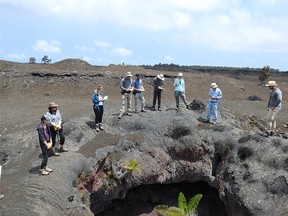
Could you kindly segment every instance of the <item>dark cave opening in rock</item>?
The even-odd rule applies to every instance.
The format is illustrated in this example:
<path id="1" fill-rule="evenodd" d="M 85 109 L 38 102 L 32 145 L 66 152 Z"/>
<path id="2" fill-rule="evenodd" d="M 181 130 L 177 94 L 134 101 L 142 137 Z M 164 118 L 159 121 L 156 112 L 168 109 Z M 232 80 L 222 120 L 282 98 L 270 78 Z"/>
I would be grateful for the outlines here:
<path id="1" fill-rule="evenodd" d="M 214 188 L 210 187 L 206 182 L 197 182 L 193 183 L 183 182 L 182 183 L 164 184 L 143 185 L 130 189 L 126 195 L 125 199 L 121 200 L 119 199 L 111 201 L 113 202 L 102 212 L 97 214 L 97 216 L 127 216 L 150 215 L 156 216 L 158 214 L 151 214 L 155 206 L 158 205 L 178 206 L 178 196 L 181 191 L 185 195 L 187 202 L 195 195 L 199 193 L 203 195 L 203 197 L 200 202 L 198 208 L 197 207 L 198 216 L 226 216 L 227 214 L 224 205 L 220 200 L 218 195 L 218 191 Z M 93 204 L 92 202 L 91 208 L 93 208 Z"/>

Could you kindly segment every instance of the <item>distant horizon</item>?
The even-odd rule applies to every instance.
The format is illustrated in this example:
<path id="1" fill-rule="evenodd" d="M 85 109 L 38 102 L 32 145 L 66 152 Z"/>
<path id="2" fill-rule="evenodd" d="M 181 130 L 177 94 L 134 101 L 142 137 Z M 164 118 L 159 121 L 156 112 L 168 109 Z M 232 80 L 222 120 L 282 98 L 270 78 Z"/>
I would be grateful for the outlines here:
<path id="1" fill-rule="evenodd" d="M 79 60 L 87 62 L 88 64 L 92 66 L 103 67 L 109 67 L 110 65 L 121 66 L 137 66 L 135 67 L 144 66 L 149 66 L 153 67 L 153 66 L 161 64 L 162 65 L 176 65 L 180 67 L 204 67 L 221 68 L 225 68 L 230 69 L 228 68 L 241 69 L 260 69 L 260 70 L 267 65 L 262 66 L 264 67 L 238 67 L 228 66 L 210 65 L 183 65 L 172 63 L 159 63 L 151 65 L 149 64 L 143 64 L 135 65 L 119 63 L 112 63 L 108 65 L 98 65 L 92 64 L 86 60 L 79 58 L 66 58 L 54 62 L 53 60 L 53 58 L 51 63 L 47 63 L 50 64 L 54 64 L 62 61 L 69 60 Z M 28 64 L 32 64 L 28 62 L 30 61 L 25 62 L 12 61 L 8 60 L 0 59 L 0 61 L 4 61 L 13 63 Z M 277 72 L 288 72 L 288 71 L 281 71 L 281 70 L 270 67 L 270 70 L 273 70 Z M 46 63 L 38 62 L 36 61 L 34 64 L 41 65 Z"/>

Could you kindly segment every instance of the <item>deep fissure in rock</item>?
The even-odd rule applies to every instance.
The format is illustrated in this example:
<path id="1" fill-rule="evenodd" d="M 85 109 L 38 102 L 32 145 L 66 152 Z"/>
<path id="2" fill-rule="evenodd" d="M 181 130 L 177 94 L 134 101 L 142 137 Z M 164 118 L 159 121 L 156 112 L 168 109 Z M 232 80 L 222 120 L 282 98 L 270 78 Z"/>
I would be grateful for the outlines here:
<path id="1" fill-rule="evenodd" d="M 135 216 L 147 213 L 151 213 L 155 205 L 163 204 L 177 207 L 178 196 L 181 191 L 185 196 L 188 202 L 192 197 L 198 193 L 203 194 L 203 197 L 198 207 L 198 216 L 226 216 L 227 214 L 224 205 L 220 200 L 218 195 L 218 191 L 214 188 L 210 187 L 206 182 L 200 182 L 192 183 L 182 182 L 184 183 L 162 184 L 144 185 L 140 186 L 130 189 L 126 195 L 125 199 L 121 200 L 119 199 L 113 200 L 111 204 L 107 206 L 103 212 L 97 214 L 97 216 L 119 216 L 126 215 Z M 91 209 L 93 212 L 93 203 L 91 203 Z"/>

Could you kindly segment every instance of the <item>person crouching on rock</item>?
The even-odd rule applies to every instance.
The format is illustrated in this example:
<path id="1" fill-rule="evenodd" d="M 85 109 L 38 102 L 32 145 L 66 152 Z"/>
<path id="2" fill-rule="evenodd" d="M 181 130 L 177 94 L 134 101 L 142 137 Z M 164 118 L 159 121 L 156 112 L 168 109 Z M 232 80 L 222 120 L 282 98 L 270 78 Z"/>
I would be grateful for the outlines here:
<path id="1" fill-rule="evenodd" d="M 93 108 L 95 115 L 95 119 L 96 131 L 99 132 L 99 131 L 104 129 L 102 125 L 102 120 L 104 109 L 104 97 L 102 92 L 103 90 L 103 88 L 100 84 L 94 92 L 92 96 Z"/>
<path id="2" fill-rule="evenodd" d="M 218 110 L 217 112 L 218 107 L 218 103 L 219 101 L 222 97 L 222 93 L 220 89 L 218 87 L 216 83 L 211 83 L 211 87 L 209 91 L 209 99 L 207 107 L 206 120 L 205 122 L 208 123 L 215 124 L 217 120 L 217 118 Z M 210 121 L 210 117 L 211 113 L 213 116 L 213 121 Z"/>
<path id="3" fill-rule="evenodd" d="M 60 145 L 59 152 L 67 152 L 68 150 L 64 148 L 65 138 L 64 134 L 63 133 L 63 124 L 61 115 L 59 110 L 58 109 L 58 105 L 54 102 L 50 102 L 49 104 L 48 111 L 45 116 L 47 120 L 48 122 L 49 120 L 49 127 L 51 132 L 52 142 L 52 151 L 51 149 L 52 154 L 50 155 L 55 156 L 59 156 L 59 153 L 55 152 L 56 138 L 57 133 L 59 134 L 60 140 Z"/>
<path id="4" fill-rule="evenodd" d="M 125 114 L 127 114 L 129 116 L 131 116 L 131 105 L 133 86 L 132 87 L 133 83 L 132 76 L 131 72 L 127 72 L 126 77 L 121 79 L 120 86 L 122 98 L 122 102 L 119 117 L 118 115 L 118 119 L 122 119 L 120 118 Z"/>
<path id="5" fill-rule="evenodd" d="M 48 161 L 48 152 L 52 145 L 51 141 L 52 141 L 50 130 L 47 124 L 47 121 L 45 116 L 42 116 L 41 118 L 41 122 L 39 123 L 37 128 L 39 140 L 39 144 L 42 152 L 42 162 L 39 171 L 41 175 L 49 175 L 50 172 L 52 172 L 52 168 L 51 170 L 47 165 Z"/>
<path id="6" fill-rule="evenodd" d="M 153 103 L 152 110 L 155 111 L 156 109 L 155 110 L 156 103 L 156 99 L 158 99 L 158 109 L 159 111 L 163 110 L 161 108 L 161 94 L 163 90 L 164 85 L 164 81 L 165 79 L 163 74 L 159 74 L 155 79 L 154 77 L 153 84 L 154 90 L 153 99 Z"/>

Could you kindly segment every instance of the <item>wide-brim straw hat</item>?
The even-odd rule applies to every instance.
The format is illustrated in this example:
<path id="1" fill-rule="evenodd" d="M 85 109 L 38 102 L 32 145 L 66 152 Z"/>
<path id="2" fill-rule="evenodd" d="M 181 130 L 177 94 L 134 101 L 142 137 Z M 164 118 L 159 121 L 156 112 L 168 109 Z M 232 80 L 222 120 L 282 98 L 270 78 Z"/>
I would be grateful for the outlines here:
<path id="1" fill-rule="evenodd" d="M 97 90 L 103 90 L 103 88 L 100 84 L 97 88 Z"/>
<path id="2" fill-rule="evenodd" d="M 158 76 L 157 74 L 157 78 L 160 78 L 158 79 L 164 80 L 165 79 L 163 74 L 159 74 Z"/>
<path id="3" fill-rule="evenodd" d="M 216 83 L 211 83 L 211 88 L 217 88 L 218 87 Z"/>
<path id="4" fill-rule="evenodd" d="M 181 73 L 178 73 L 178 77 L 183 77 L 183 73 L 179 72 Z"/>
<path id="5" fill-rule="evenodd" d="M 49 105 L 48 109 L 49 108 L 58 107 L 58 106 L 55 102 L 50 102 Z"/>
<path id="6" fill-rule="evenodd" d="M 279 85 L 274 81 L 267 81 L 269 82 L 265 85 L 268 87 L 274 87 Z"/>
<path id="7" fill-rule="evenodd" d="M 131 72 L 127 72 L 126 75 L 126 77 L 132 77 L 133 75 L 132 76 Z"/>

